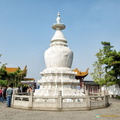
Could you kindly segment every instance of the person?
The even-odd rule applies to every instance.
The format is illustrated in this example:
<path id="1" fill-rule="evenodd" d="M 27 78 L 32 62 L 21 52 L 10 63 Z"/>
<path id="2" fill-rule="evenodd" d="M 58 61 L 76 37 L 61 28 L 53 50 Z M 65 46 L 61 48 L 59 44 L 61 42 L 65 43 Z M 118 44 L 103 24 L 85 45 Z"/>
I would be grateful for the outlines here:
<path id="1" fill-rule="evenodd" d="M 32 87 L 30 87 L 32 86 L 28 87 L 27 92 L 29 96 L 32 91 Z"/>
<path id="2" fill-rule="evenodd" d="M 18 94 L 21 93 L 21 90 L 19 86 L 18 89 Z"/>
<path id="3" fill-rule="evenodd" d="M 34 83 L 33 90 L 34 93 L 36 88 L 36 83 Z"/>
<path id="4" fill-rule="evenodd" d="M 0 88 L 0 99 L 2 103 L 3 101 L 3 91 L 1 86 Z"/>
<path id="5" fill-rule="evenodd" d="M 6 93 L 7 87 L 6 85 L 3 89 L 3 97 L 5 101 L 6 99 Z"/>
<path id="6" fill-rule="evenodd" d="M 27 92 L 28 87 L 26 86 L 24 86 L 22 90 L 22 92 Z"/>
<path id="7" fill-rule="evenodd" d="M 9 85 L 6 91 L 7 101 L 7 107 L 11 107 L 11 102 L 13 90 L 11 86 L 12 85 Z"/>

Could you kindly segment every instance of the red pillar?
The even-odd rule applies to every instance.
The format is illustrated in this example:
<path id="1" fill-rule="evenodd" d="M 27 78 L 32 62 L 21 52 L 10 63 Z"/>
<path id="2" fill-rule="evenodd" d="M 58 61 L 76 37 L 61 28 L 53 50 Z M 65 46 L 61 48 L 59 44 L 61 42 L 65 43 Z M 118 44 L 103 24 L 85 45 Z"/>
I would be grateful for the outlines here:
<path id="1" fill-rule="evenodd" d="M 84 86 L 82 86 L 83 78 L 81 78 L 79 79 L 80 89 Z"/>

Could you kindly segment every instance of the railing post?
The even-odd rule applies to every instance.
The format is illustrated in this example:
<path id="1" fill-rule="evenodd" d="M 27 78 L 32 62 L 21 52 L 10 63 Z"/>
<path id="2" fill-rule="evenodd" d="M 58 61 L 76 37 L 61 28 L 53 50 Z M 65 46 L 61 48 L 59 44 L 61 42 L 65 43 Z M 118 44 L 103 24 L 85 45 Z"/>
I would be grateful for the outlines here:
<path id="1" fill-rule="evenodd" d="M 58 109 L 61 110 L 62 108 L 62 92 L 60 91 L 58 91 Z"/>
<path id="2" fill-rule="evenodd" d="M 106 108 L 109 104 L 109 96 L 108 95 L 104 95 L 104 105 Z"/>
<path id="3" fill-rule="evenodd" d="M 104 95 L 104 105 L 106 108 L 106 95 Z"/>
<path id="4" fill-rule="evenodd" d="M 105 90 L 102 91 L 102 96 L 105 96 Z"/>
<path id="5" fill-rule="evenodd" d="M 99 88 L 98 92 L 98 96 L 101 96 L 101 92 Z"/>
<path id="6" fill-rule="evenodd" d="M 16 90 L 13 90 L 12 99 L 12 107 L 14 104 L 14 97 Z"/>
<path id="7" fill-rule="evenodd" d="M 29 103 L 29 107 L 32 108 L 33 106 L 33 92 L 31 90 L 30 94 Z"/>
<path id="8" fill-rule="evenodd" d="M 87 89 L 85 93 L 86 95 L 86 96 L 90 95 L 88 94 L 88 90 Z"/>
<path id="9" fill-rule="evenodd" d="M 91 105 L 90 101 L 91 102 L 90 100 L 90 96 L 87 96 L 86 101 L 86 106 L 89 110 L 91 106 L 90 103 Z"/>
<path id="10" fill-rule="evenodd" d="M 108 95 L 108 90 L 105 91 L 106 95 Z"/>

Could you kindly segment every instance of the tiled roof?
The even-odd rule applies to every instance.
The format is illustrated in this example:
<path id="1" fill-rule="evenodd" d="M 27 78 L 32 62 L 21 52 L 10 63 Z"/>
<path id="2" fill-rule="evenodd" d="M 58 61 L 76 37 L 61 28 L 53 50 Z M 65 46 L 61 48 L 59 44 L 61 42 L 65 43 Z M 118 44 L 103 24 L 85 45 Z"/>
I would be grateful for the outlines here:
<path id="1" fill-rule="evenodd" d="M 88 69 L 84 72 L 79 71 L 76 67 L 76 69 L 72 70 L 77 73 L 76 76 L 77 77 L 84 77 L 88 75 L 88 70 L 90 69 Z"/>
<path id="2" fill-rule="evenodd" d="M 84 81 L 82 82 L 86 85 L 98 85 L 100 84 L 93 82 L 95 81 Z"/>
<path id="3" fill-rule="evenodd" d="M 9 72 L 7 73 L 14 72 L 20 68 L 10 68 L 6 67 L 6 71 Z"/>
<path id="4" fill-rule="evenodd" d="M 32 78 L 24 78 L 24 80 L 33 80 L 34 81 L 36 79 Z"/>

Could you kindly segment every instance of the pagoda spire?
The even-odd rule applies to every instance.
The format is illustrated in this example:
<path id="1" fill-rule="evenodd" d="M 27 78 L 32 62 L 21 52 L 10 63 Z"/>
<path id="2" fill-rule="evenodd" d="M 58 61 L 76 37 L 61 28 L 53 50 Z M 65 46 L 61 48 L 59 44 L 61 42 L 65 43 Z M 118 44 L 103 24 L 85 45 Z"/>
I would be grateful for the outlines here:
<path id="1" fill-rule="evenodd" d="M 62 32 L 63 29 L 65 29 L 65 25 L 61 23 L 60 22 L 61 18 L 60 17 L 60 13 L 58 12 L 56 20 L 57 23 L 53 23 L 55 24 L 51 27 L 55 30 L 55 33 L 51 40 L 51 42 L 50 46 L 52 46 L 56 45 L 61 46 L 62 45 L 63 46 L 67 46 L 67 41 L 63 33 Z"/>
<path id="2" fill-rule="evenodd" d="M 57 15 L 58 17 L 56 19 L 57 24 L 60 24 L 61 18 L 60 17 L 60 13 L 59 11 Z"/>
<path id="3" fill-rule="evenodd" d="M 66 26 L 64 24 L 60 23 L 61 19 L 60 16 L 60 12 L 58 12 L 56 20 L 57 23 L 53 23 L 55 24 L 51 27 L 55 30 L 61 30 L 65 29 Z"/>

